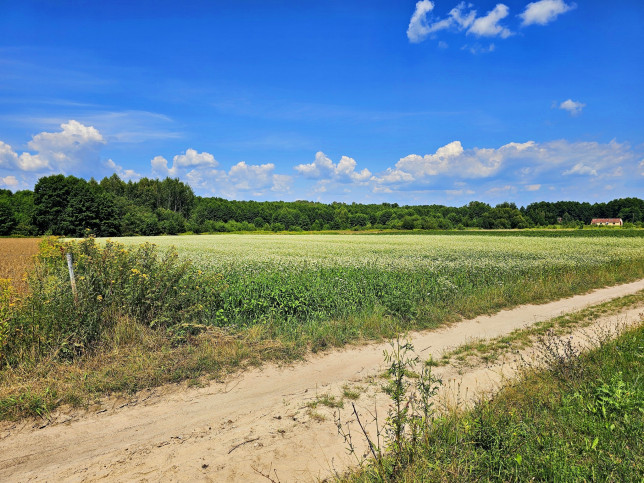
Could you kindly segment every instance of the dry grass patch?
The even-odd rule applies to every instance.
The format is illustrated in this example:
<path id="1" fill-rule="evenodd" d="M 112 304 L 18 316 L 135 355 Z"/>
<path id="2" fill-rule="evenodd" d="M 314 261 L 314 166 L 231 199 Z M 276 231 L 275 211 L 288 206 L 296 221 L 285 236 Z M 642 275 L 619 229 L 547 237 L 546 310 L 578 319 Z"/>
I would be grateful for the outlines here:
<path id="1" fill-rule="evenodd" d="M 37 365 L 24 365 L 0 370 L 0 420 L 13 420 L 29 416 L 47 417 L 50 412 L 62 406 L 72 408 L 87 408 L 112 395 L 121 396 L 131 396 L 141 390 L 186 381 L 188 386 L 201 386 L 212 380 L 221 379 L 234 370 L 268 361 L 293 360 L 303 355 L 303 349 L 286 342 L 262 339 L 257 330 L 235 333 L 212 327 L 178 346 L 163 332 L 146 327 L 126 318 L 122 318 L 105 335 L 104 343 L 94 351 L 71 363 L 52 358 L 40 361 Z"/>
<path id="2" fill-rule="evenodd" d="M 9 279 L 14 289 L 19 293 L 24 293 L 27 287 L 25 279 L 26 272 L 33 266 L 33 258 L 38 252 L 38 246 L 41 240 L 40 238 L 0 238 L 0 279 Z"/>

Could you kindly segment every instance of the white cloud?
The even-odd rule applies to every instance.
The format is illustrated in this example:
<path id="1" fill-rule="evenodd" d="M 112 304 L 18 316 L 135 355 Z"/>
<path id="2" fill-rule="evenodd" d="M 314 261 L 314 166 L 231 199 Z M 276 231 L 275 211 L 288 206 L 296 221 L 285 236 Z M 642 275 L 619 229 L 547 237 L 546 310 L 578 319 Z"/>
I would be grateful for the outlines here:
<path id="1" fill-rule="evenodd" d="M 486 192 L 487 194 L 496 195 L 510 193 L 516 192 L 516 188 L 510 185 L 504 185 L 506 186 L 498 187 L 493 187 L 487 190 Z"/>
<path id="2" fill-rule="evenodd" d="M 482 149 L 476 148 L 469 150 L 465 150 L 460 141 L 454 141 L 436 150 L 435 154 L 428 154 L 423 156 L 412 154 L 401 158 L 396 164 L 394 168 L 389 168 L 383 173 L 371 178 L 377 184 L 393 184 L 419 182 L 425 182 L 431 178 L 439 175 L 463 178 L 483 178 L 492 176 L 501 168 L 504 158 L 514 155 L 533 146 L 533 142 L 521 143 L 510 143 L 497 149 Z"/>
<path id="3" fill-rule="evenodd" d="M 10 145 L 0 141 L 0 167 L 9 168 L 16 166 L 18 161 L 18 156 L 16 152 L 14 152 Z"/>
<path id="4" fill-rule="evenodd" d="M 586 104 L 569 99 L 562 102 L 559 106 L 560 109 L 565 110 L 569 112 L 571 116 L 576 116 L 580 114 L 582 110 L 586 105 Z"/>
<path id="5" fill-rule="evenodd" d="M 438 47 L 442 49 L 446 49 L 448 48 L 448 44 L 447 43 L 443 41 L 439 41 L 438 43 Z"/>
<path id="6" fill-rule="evenodd" d="M 455 25 L 457 25 L 459 29 L 464 29 L 470 27 L 474 21 L 476 17 L 476 10 L 471 10 L 472 4 L 469 4 L 466 6 L 465 2 L 462 2 L 450 11 L 450 17 Z M 465 12 L 466 7 L 471 9 L 466 14 Z"/>
<path id="7" fill-rule="evenodd" d="M 293 180 L 291 176 L 287 175 L 277 174 L 272 174 L 272 182 L 271 191 L 281 193 L 285 193 L 289 191 Z"/>
<path id="8" fill-rule="evenodd" d="M 275 167 L 273 163 L 254 165 L 241 161 L 231 167 L 228 171 L 217 169 L 218 164 L 213 155 L 205 152 L 199 153 L 189 148 L 185 154 L 174 156 L 172 168 L 168 168 L 168 162 L 163 156 L 156 156 L 151 162 L 153 172 L 158 175 L 171 176 L 177 176 L 186 180 L 188 184 L 198 191 L 207 193 L 211 195 L 233 198 L 253 196 L 264 196 L 267 191 L 283 193 L 289 192 L 292 180 L 291 176 L 274 173 Z"/>
<path id="9" fill-rule="evenodd" d="M 169 167 L 167 159 L 162 156 L 156 156 L 151 161 L 152 170 L 154 174 L 162 176 L 178 176 L 182 170 L 189 168 L 213 168 L 219 165 L 212 154 L 205 152 L 199 153 L 193 149 L 187 149 L 185 153 L 174 156 L 172 167 Z"/>
<path id="10" fill-rule="evenodd" d="M 315 160 L 313 163 L 296 165 L 294 169 L 303 176 L 310 179 L 330 179 L 341 182 L 365 182 L 370 179 L 372 175 L 370 171 L 365 168 L 360 171 L 356 171 L 357 162 L 354 159 L 343 155 L 337 165 L 320 150 L 315 156 Z"/>
<path id="11" fill-rule="evenodd" d="M 485 47 L 478 44 L 471 45 L 471 46 L 466 44 L 460 49 L 463 50 L 467 50 L 471 53 L 475 55 L 479 54 L 483 54 L 493 52 L 495 49 L 495 44 L 491 43 L 489 46 Z"/>
<path id="12" fill-rule="evenodd" d="M 373 176 L 370 181 L 373 192 L 424 190 L 436 187 L 450 179 L 455 180 L 454 185 L 460 187 L 463 180 L 477 179 L 479 185 L 495 182 L 489 189 L 500 186 L 522 185 L 525 191 L 539 191 L 544 184 L 566 184 L 562 176 L 589 176 L 598 180 L 606 178 L 625 180 L 635 173 L 641 173 L 644 164 L 627 143 L 570 142 L 563 140 L 540 143 L 532 141 L 521 143 L 512 142 L 497 148 L 479 148 L 465 149 L 458 140 L 437 149 L 435 153 L 422 156 L 414 154 L 403 157 L 393 166 Z"/>
<path id="13" fill-rule="evenodd" d="M 466 33 L 478 36 L 491 37 L 499 36 L 502 38 L 506 38 L 513 34 L 511 31 L 505 27 L 498 24 L 503 19 L 509 15 L 509 8 L 503 4 L 497 4 L 494 9 L 488 12 L 485 16 L 476 18 Z"/>
<path id="14" fill-rule="evenodd" d="M 266 188 L 272 185 L 272 177 L 275 165 L 271 163 L 258 165 L 249 165 L 242 161 L 231 167 L 228 175 L 230 180 L 237 189 L 244 190 L 256 190 Z"/>
<path id="15" fill-rule="evenodd" d="M 0 177 L 0 181 L 4 186 L 13 187 L 11 188 L 18 186 L 19 182 L 17 178 L 12 175 L 4 177 Z"/>
<path id="16" fill-rule="evenodd" d="M 407 31 L 407 36 L 410 42 L 415 43 L 420 42 L 429 35 L 430 31 L 427 21 L 427 14 L 433 10 L 434 4 L 429 0 L 422 0 L 416 3 L 415 11 L 412 15 Z"/>
<path id="17" fill-rule="evenodd" d="M 136 180 L 141 178 L 141 174 L 140 174 L 135 171 L 131 169 L 125 169 L 121 166 L 116 164 L 112 159 L 109 159 L 104 163 L 107 168 L 111 170 L 118 175 L 120 179 L 125 180 Z"/>
<path id="18" fill-rule="evenodd" d="M 560 15 L 575 8 L 577 6 L 573 3 L 567 4 L 562 0 L 541 0 L 529 3 L 525 8 L 525 9 L 519 16 L 522 20 L 522 26 L 526 26 L 534 24 L 541 25 L 545 25 L 555 20 Z"/>
<path id="19" fill-rule="evenodd" d="M 476 17 L 476 10 L 465 11 L 471 7 L 471 4 L 466 5 L 464 1 L 460 3 L 450 11 L 446 18 L 430 22 L 429 14 L 434 9 L 434 4 L 428 0 L 424 0 L 418 2 L 411 18 L 407 33 L 408 39 L 413 43 L 419 43 L 431 34 L 444 30 L 452 29 L 461 30 L 468 28 L 472 25 Z"/>
<path id="20" fill-rule="evenodd" d="M 218 164 L 213 155 L 206 152 L 199 153 L 193 149 L 189 149 L 183 154 L 174 156 L 173 161 L 173 167 L 199 167 L 203 166 L 212 167 L 216 167 Z"/>
<path id="21" fill-rule="evenodd" d="M 16 168 L 22 171 L 30 171 L 37 172 L 50 171 L 67 172 L 72 169 L 92 168 L 99 159 L 100 148 L 106 143 L 103 137 L 97 129 L 92 126 L 87 126 L 73 120 L 60 124 L 61 132 L 42 132 L 32 137 L 28 144 L 28 148 L 34 152 L 24 152 L 19 155 L 7 144 L 0 141 L 0 167 Z"/>
<path id="22" fill-rule="evenodd" d="M 581 162 L 579 162 L 569 169 L 563 172 L 562 175 L 569 175 L 573 174 L 597 176 L 597 170 Z"/>

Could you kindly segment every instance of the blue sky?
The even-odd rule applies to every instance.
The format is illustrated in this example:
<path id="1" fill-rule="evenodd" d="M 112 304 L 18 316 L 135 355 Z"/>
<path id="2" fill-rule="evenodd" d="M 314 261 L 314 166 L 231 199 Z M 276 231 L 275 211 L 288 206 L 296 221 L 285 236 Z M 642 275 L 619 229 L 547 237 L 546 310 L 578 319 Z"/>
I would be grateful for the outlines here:
<path id="1" fill-rule="evenodd" d="M 540 200 L 604 201 L 624 196 L 644 196 L 644 4 L 638 1 L 619 2 L 554 0 L 489 2 L 423 1 L 177 1 L 20 0 L 0 2 L 0 188 L 32 189 L 38 177 L 55 173 L 100 178 L 115 172 L 125 179 L 173 176 L 188 182 L 197 194 L 237 199 L 464 204 L 474 199 L 489 202 L 513 201 L 521 205 Z"/>

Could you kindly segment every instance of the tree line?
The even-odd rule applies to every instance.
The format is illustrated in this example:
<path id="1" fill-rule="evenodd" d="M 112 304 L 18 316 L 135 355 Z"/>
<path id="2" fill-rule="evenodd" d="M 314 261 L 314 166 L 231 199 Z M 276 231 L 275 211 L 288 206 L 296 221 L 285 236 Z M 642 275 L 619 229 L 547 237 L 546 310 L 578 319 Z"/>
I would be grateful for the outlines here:
<path id="1" fill-rule="evenodd" d="M 367 204 L 325 203 L 305 201 L 237 201 L 214 197 L 197 197 L 190 186 L 177 179 L 167 178 L 163 180 L 143 178 L 135 182 L 121 180 L 116 174 L 98 181 L 59 174 L 40 178 L 32 191 L 25 190 L 14 193 L 9 190 L 0 190 L 0 236 L 15 235 L 30 236 L 50 234 L 78 237 L 91 233 L 100 236 L 116 236 L 245 231 L 294 231 L 388 229 L 406 230 L 419 229 L 462 229 L 467 228 L 502 229 L 556 226 L 577 227 L 590 224 L 591 218 L 622 218 L 627 226 L 644 226 L 644 200 L 637 198 L 622 198 L 603 203 L 567 201 L 531 203 L 525 207 L 506 202 L 494 206 L 478 201 L 459 207 L 432 205 L 400 206 L 396 203 Z"/>

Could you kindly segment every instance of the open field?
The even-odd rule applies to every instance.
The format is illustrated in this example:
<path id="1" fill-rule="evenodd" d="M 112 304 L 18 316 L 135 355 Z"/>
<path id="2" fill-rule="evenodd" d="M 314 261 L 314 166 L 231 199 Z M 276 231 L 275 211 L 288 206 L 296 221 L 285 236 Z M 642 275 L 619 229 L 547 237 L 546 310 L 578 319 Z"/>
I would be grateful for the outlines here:
<path id="1" fill-rule="evenodd" d="M 139 244 L 147 240 L 162 247 L 176 246 L 180 256 L 190 258 L 205 271 L 221 273 L 227 286 L 221 296 L 215 321 L 217 325 L 238 327 L 261 324 L 279 334 L 309 332 L 321 345 L 342 343 L 349 339 L 382 333 L 383 321 L 401 328 L 422 328 L 523 303 L 538 302 L 583 292 L 594 288 L 644 277 L 644 238 L 592 237 L 580 238 L 500 236 L 364 235 L 214 235 L 202 236 L 123 238 L 118 241 L 128 244 Z M 377 328 L 372 327 L 374 315 L 380 320 Z M 319 323 L 325 321 L 341 321 L 332 326 Z M 370 323 L 344 323 L 356 319 Z"/>
<path id="2" fill-rule="evenodd" d="M 33 256 L 37 254 L 38 245 L 41 240 L 38 238 L 0 238 L 0 279 L 8 279 L 18 292 L 23 292 L 26 287 L 24 277 L 28 269 L 33 266 Z"/>

